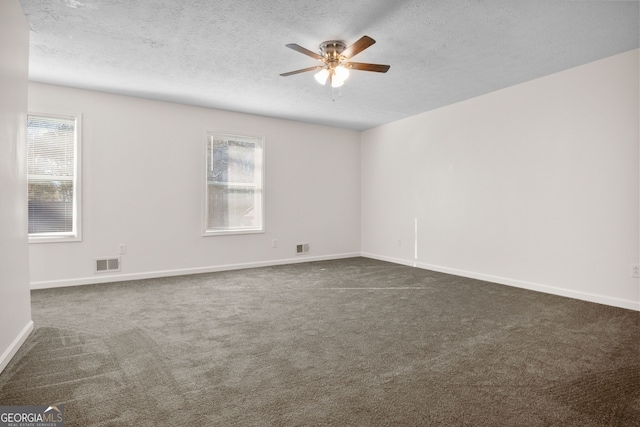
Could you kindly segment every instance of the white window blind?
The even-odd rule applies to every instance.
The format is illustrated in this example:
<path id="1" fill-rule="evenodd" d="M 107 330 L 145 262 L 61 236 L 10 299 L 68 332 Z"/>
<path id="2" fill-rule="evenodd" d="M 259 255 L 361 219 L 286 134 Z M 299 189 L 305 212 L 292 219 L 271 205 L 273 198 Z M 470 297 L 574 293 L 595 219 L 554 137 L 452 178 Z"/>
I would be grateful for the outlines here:
<path id="1" fill-rule="evenodd" d="M 263 207 L 263 138 L 215 133 L 208 133 L 207 140 L 205 230 L 205 234 L 225 234 L 255 232 L 260 232 L 264 230 Z"/>
<path id="2" fill-rule="evenodd" d="M 31 239 L 38 238 L 54 239 L 58 238 L 66 240 L 79 237 L 78 228 L 78 206 L 79 202 L 78 185 L 78 121 L 76 117 L 53 116 L 30 114 L 28 118 L 27 134 L 28 188 L 29 235 Z"/>

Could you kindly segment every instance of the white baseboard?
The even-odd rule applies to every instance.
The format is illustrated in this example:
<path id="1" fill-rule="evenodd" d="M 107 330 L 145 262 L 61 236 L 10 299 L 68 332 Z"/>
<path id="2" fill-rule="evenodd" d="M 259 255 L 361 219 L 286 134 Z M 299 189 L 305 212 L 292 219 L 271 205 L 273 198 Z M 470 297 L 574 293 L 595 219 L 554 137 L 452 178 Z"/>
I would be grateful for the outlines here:
<path id="1" fill-rule="evenodd" d="M 32 282 L 30 285 L 31 289 L 42 289 L 93 284 L 146 279 L 175 276 L 206 273 L 273 266 L 318 261 L 322 261 L 355 257 L 359 257 L 361 253 L 346 253 L 341 254 L 322 256 L 315 256 L 301 255 L 291 258 L 276 260 L 254 262 L 192 268 L 165 270 L 135 273 L 106 273 L 94 276 L 70 279 Z"/>
<path id="2" fill-rule="evenodd" d="M 591 302 L 633 310 L 640 311 L 640 302 L 579 291 L 531 282 L 491 275 L 424 263 L 405 260 L 389 257 L 366 253 L 361 253 L 363 257 L 371 258 L 394 263 L 411 266 L 458 276 L 476 279 L 499 284 L 561 296 Z"/>
<path id="3" fill-rule="evenodd" d="M 399 264 L 413 267 L 416 266 L 414 261 L 380 255 L 368 253 L 361 253 L 362 257 L 368 258 Z"/>
<path id="4" fill-rule="evenodd" d="M 93 284 L 174 276 L 254 268 L 289 264 L 357 257 L 363 257 L 455 275 L 551 294 L 638 311 L 640 311 L 640 302 L 584 292 L 536 283 L 451 268 L 369 253 L 346 253 L 326 256 L 300 256 L 286 259 L 193 268 L 166 270 L 148 272 L 124 274 L 119 273 L 99 275 L 80 278 L 48 281 L 31 282 L 31 289 L 42 289 Z"/>
<path id="5" fill-rule="evenodd" d="M 2 372 L 16 353 L 24 343 L 34 328 L 34 324 L 31 319 L 10 345 L 0 356 L 0 373 Z"/>

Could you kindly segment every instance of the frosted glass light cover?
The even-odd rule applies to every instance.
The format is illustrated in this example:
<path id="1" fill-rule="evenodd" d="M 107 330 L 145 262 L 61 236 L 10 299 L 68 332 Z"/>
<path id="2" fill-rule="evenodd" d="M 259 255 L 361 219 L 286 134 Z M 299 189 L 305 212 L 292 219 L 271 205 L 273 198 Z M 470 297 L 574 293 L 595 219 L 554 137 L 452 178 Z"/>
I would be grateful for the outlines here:
<path id="1" fill-rule="evenodd" d="M 325 85 L 328 77 L 329 77 L 329 71 L 325 68 L 315 74 L 315 78 L 321 85 Z"/>
<path id="2" fill-rule="evenodd" d="M 337 67 L 336 67 L 334 71 L 336 77 L 343 82 L 349 77 L 349 70 L 343 66 L 341 65 Z"/>

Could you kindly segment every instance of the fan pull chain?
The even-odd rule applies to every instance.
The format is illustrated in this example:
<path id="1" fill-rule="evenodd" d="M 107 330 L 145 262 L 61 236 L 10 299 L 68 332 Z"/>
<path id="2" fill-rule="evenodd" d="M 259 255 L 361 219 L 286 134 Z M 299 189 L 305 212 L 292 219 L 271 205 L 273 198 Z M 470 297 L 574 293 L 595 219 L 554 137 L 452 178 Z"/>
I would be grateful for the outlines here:
<path id="1" fill-rule="evenodd" d="M 335 102 L 335 94 L 336 88 L 332 87 L 332 101 Z M 338 89 L 338 97 L 341 97 L 342 95 L 342 89 L 341 85 Z"/>

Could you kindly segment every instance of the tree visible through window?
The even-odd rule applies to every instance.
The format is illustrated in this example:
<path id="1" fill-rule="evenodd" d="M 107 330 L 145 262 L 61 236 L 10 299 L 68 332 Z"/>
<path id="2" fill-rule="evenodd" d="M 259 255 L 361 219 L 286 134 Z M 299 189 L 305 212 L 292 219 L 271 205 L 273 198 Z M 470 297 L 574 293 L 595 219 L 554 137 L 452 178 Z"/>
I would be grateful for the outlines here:
<path id="1" fill-rule="evenodd" d="M 78 205 L 79 207 L 78 176 L 78 120 L 74 117 L 40 115 L 30 114 L 28 118 L 27 132 L 28 190 L 29 237 L 33 239 L 42 238 L 50 241 L 57 239 L 66 240 L 79 238 Z"/>
<path id="2" fill-rule="evenodd" d="M 238 232 L 263 232 L 263 138 L 213 133 L 209 133 L 207 139 L 207 174 L 206 195 L 205 234 L 226 234 Z"/>

